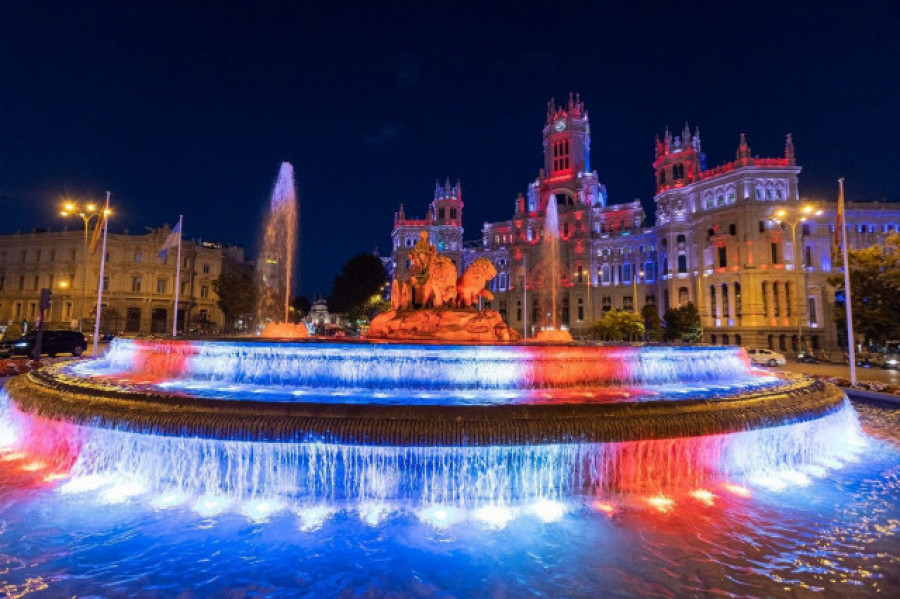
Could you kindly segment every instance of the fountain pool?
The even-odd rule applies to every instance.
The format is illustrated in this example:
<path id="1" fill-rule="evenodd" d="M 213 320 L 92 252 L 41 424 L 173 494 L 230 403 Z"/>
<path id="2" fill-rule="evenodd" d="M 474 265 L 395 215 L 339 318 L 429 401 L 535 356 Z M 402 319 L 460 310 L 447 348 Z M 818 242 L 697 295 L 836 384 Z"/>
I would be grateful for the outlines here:
<path id="1" fill-rule="evenodd" d="M 57 594 L 252 594 L 326 596 L 339 594 L 596 596 L 598 592 L 666 596 L 707 592 L 753 595 L 822 589 L 841 594 L 885 592 L 900 586 L 897 530 L 900 519 L 897 413 L 865 407 L 862 421 L 839 389 L 807 381 L 780 378 L 751 368 L 736 348 L 668 348 L 224 342 L 220 343 L 120 341 L 99 361 L 70 363 L 11 380 L 0 398 L 0 576 L 0 588 L 13 597 L 44 589 Z"/>

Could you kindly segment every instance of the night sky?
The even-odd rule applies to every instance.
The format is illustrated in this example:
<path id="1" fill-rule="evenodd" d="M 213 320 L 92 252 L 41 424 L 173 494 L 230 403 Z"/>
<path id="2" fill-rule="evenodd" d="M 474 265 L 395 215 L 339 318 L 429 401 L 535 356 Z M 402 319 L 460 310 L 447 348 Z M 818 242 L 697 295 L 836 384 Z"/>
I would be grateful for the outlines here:
<path id="1" fill-rule="evenodd" d="M 356 253 L 389 249 L 393 212 L 404 202 L 408 216 L 424 216 L 437 178 L 463 182 L 465 239 L 478 239 L 483 221 L 510 218 L 514 200 L 541 168 L 541 133 L 548 99 L 579 91 L 592 119 L 592 163 L 614 204 L 640 198 L 652 209 L 654 136 L 668 125 L 678 133 L 686 120 L 699 127 L 709 166 L 734 159 L 739 133 L 746 132 L 754 155 L 782 156 L 785 134 L 793 132 L 801 175 L 801 195 L 834 200 L 838 176 L 845 176 L 848 200 L 900 200 L 900 1 L 609 2 L 473 3 L 233 2 L 46 2 L 5 0 L 0 7 L 0 234 L 66 225 L 55 213 L 64 195 L 99 199 L 110 189 L 116 213 L 111 229 L 136 233 L 185 217 L 186 236 L 243 245 L 253 254 L 263 212 L 281 160 L 295 164 L 301 204 L 302 292 L 326 294 L 344 262 Z"/>

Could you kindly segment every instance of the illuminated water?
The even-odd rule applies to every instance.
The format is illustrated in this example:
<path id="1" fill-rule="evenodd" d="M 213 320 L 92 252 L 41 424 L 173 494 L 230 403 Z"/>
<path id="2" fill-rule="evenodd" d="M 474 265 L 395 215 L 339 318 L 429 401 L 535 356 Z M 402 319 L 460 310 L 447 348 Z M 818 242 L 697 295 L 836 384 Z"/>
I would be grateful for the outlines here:
<path id="1" fill-rule="evenodd" d="M 270 322 L 288 322 L 292 283 L 293 263 L 298 245 L 297 241 L 299 218 L 299 206 L 297 200 L 293 166 L 287 162 L 283 162 L 280 167 L 278 176 L 271 195 L 270 204 L 263 226 L 262 236 L 257 268 L 257 296 L 256 317 L 259 324 Z"/>
<path id="2" fill-rule="evenodd" d="M 17 597 L 42 588 L 53 595 L 177 595 L 185 589 L 197 596 L 222 595 L 320 596 L 397 594 L 403 596 L 669 596 L 708 592 L 748 595 L 768 595 L 824 589 L 833 595 L 890 595 L 900 589 L 900 419 L 897 412 L 861 405 L 862 431 L 852 408 L 814 422 L 708 438 L 601 445 L 555 445 L 540 447 L 414 449 L 247 443 L 159 437 L 49 423 L 18 413 L 3 400 L 0 410 L 0 592 Z"/>

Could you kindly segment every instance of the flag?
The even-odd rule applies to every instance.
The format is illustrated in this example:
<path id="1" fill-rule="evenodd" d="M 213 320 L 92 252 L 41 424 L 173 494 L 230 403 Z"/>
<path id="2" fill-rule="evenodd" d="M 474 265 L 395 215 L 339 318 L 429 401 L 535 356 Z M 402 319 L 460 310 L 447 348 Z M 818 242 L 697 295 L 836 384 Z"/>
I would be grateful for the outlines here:
<path id="1" fill-rule="evenodd" d="M 99 215 L 95 228 L 92 235 L 89 247 L 89 251 L 92 256 L 95 253 L 101 236 L 101 233 L 106 223 L 107 215 L 107 210 L 103 210 Z"/>
<path id="2" fill-rule="evenodd" d="M 844 212 L 845 209 L 844 204 L 843 187 L 841 186 L 839 190 L 839 194 L 836 212 L 836 217 L 834 231 L 834 237 L 832 245 L 832 262 L 834 263 L 838 260 L 842 228 L 844 227 L 844 221 L 845 217 Z"/>
<path id="3" fill-rule="evenodd" d="M 166 239 L 158 254 L 158 258 L 164 261 L 167 256 L 168 250 L 176 246 L 180 243 L 181 235 L 181 219 L 173 229 Z"/>

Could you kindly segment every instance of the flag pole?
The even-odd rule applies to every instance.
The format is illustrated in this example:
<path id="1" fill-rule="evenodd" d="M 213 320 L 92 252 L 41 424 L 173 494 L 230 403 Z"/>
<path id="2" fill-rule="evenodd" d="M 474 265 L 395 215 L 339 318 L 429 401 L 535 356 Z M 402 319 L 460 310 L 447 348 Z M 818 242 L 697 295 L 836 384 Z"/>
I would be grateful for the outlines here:
<path id="1" fill-rule="evenodd" d="M 103 286 L 104 282 L 107 241 L 110 192 L 107 190 L 104 210 L 101 216 L 103 220 L 103 238 L 99 277 L 97 299 L 96 313 L 95 317 L 93 341 L 93 357 L 98 358 L 98 350 L 100 326 L 102 307 Z"/>
<path id="2" fill-rule="evenodd" d="M 175 289 L 174 300 L 173 325 L 172 334 L 173 338 L 177 336 L 178 308 L 179 304 L 180 284 L 181 255 L 183 226 L 183 215 L 179 215 L 178 236 L 178 245 L 176 269 Z"/>
<path id="3" fill-rule="evenodd" d="M 838 179 L 839 185 L 838 211 L 841 213 L 842 217 L 840 225 L 842 238 L 845 291 L 845 302 L 849 353 L 850 381 L 853 386 L 856 382 L 855 341 L 853 327 L 851 295 L 849 260 L 849 249 L 847 237 L 847 223 L 843 188 L 844 178 Z"/>

